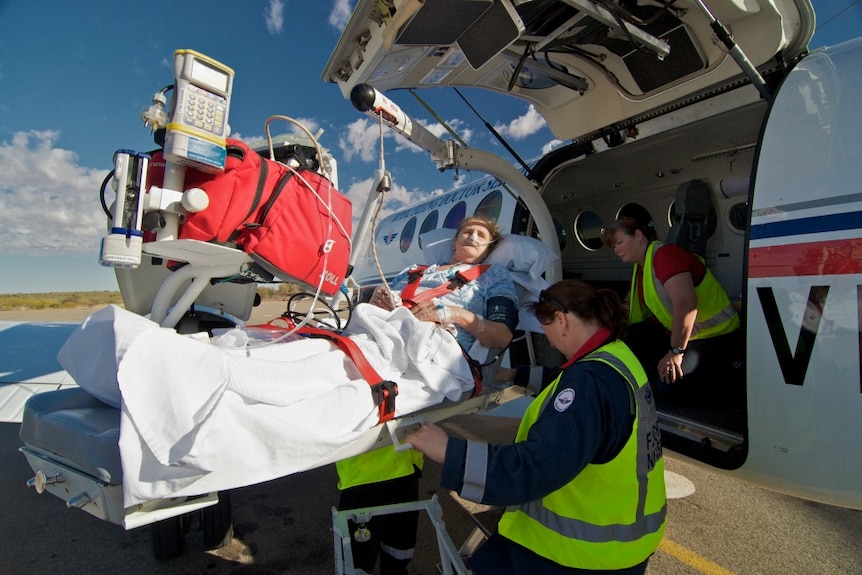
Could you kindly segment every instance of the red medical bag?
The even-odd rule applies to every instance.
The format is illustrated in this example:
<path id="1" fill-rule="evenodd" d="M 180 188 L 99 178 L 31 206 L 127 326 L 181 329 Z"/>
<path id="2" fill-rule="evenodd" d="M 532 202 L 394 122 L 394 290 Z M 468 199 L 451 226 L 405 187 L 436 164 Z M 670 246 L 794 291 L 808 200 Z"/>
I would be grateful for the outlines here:
<path id="1" fill-rule="evenodd" d="M 319 284 L 323 293 L 335 295 L 346 275 L 350 251 L 352 209 L 350 201 L 334 187 L 328 179 L 311 170 L 294 170 L 280 163 L 263 158 L 239 140 L 228 139 L 225 171 L 211 175 L 188 167 L 185 172 L 184 189 L 199 188 L 207 193 L 210 203 L 205 210 L 187 215 L 181 222 L 179 237 L 234 246 L 244 250 L 263 270 L 284 281 L 296 281 L 316 290 Z M 164 178 L 164 160 L 160 151 L 152 156 L 148 173 L 148 185 L 161 186 Z"/>

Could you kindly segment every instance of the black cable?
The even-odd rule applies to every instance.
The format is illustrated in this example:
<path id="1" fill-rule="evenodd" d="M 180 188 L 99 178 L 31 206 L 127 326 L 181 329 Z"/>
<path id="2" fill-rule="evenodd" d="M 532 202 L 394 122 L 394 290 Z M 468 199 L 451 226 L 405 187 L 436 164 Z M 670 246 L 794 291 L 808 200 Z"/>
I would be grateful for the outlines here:
<path id="1" fill-rule="evenodd" d="M 530 54 L 531 45 L 528 41 L 525 45 L 524 52 L 515 67 L 509 82 L 507 86 L 507 92 L 511 92 L 523 67 L 525 61 Z"/>
<path id="2" fill-rule="evenodd" d="M 292 310 L 295 298 L 310 298 L 314 301 L 314 295 L 306 292 L 299 292 L 291 296 L 288 300 L 287 309 L 281 316 L 289 319 L 297 326 L 309 313 L 313 316 L 309 323 L 313 321 L 317 327 L 328 329 L 340 333 L 343 329 L 341 319 L 330 305 L 318 298 L 313 305 L 322 304 L 327 309 L 319 310 L 312 308 L 307 312 L 303 312 Z M 336 324 L 335 329 L 330 325 L 324 323 L 316 317 L 322 313 L 334 319 Z"/>
<path id="3" fill-rule="evenodd" d="M 113 178 L 115 171 L 112 169 L 108 174 L 101 184 L 100 193 L 100 202 L 104 212 L 111 221 L 113 216 L 108 207 L 106 203 L 105 196 L 105 190 L 109 181 Z"/>
<path id="4" fill-rule="evenodd" d="M 821 30 L 827 25 L 834 21 L 840 16 L 844 14 L 844 13 L 862 0 L 854 0 L 853 2 L 824 22 L 816 27 L 815 33 Z"/>
<path id="5" fill-rule="evenodd" d="M 534 179 L 532 174 L 532 170 L 529 166 L 493 127 L 481 115 L 463 95 L 456 86 L 453 89 L 471 109 L 483 122 L 486 127 L 509 152 L 515 158 L 525 171 L 527 175 L 530 179 Z"/>

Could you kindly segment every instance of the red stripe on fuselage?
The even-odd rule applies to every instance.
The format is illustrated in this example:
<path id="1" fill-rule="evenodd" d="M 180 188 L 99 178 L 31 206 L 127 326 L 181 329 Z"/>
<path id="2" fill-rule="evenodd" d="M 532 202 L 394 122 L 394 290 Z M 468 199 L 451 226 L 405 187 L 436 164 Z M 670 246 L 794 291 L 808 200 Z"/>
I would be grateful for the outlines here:
<path id="1" fill-rule="evenodd" d="M 835 240 L 754 248 L 749 248 L 749 278 L 852 274 L 862 273 L 862 239 Z"/>

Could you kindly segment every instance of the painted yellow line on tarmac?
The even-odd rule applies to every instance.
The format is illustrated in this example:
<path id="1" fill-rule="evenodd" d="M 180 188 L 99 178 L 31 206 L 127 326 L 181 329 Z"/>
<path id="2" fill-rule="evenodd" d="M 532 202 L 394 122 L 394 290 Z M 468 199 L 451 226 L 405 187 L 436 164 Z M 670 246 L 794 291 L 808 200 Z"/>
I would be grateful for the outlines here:
<path id="1" fill-rule="evenodd" d="M 732 572 L 708 560 L 687 548 L 664 537 L 659 545 L 659 549 L 680 561 L 706 575 L 734 575 Z"/>

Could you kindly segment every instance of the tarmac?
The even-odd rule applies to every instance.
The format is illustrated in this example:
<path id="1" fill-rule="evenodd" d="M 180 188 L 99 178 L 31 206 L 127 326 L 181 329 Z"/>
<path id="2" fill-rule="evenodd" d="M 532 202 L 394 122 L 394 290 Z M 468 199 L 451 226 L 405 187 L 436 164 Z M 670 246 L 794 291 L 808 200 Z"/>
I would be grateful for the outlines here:
<path id="1" fill-rule="evenodd" d="M 0 574 L 9 575 L 40 573 L 86 574 L 249 575 L 269 574 L 312 575 L 336 572 L 332 511 L 338 500 L 337 477 L 332 465 L 231 491 L 234 533 L 228 544 L 216 550 L 205 550 L 199 524 L 190 520 L 182 555 L 169 561 L 158 561 L 153 557 L 150 526 L 128 531 L 76 509 L 67 509 L 61 500 L 48 494 L 39 495 L 24 484 L 34 473 L 19 452 L 18 424 L 0 423 L 0 504 L 5 535 L 0 540 Z M 724 473 L 698 466 L 666 452 L 669 504 L 669 520 L 664 539 L 649 564 L 647 575 L 749 574 L 780 575 L 808 575 L 812 573 L 862 573 L 862 512 L 802 500 L 768 491 Z M 468 502 L 439 487 L 440 465 L 427 461 L 420 484 L 420 497 L 427 500 L 436 495 L 442 509 L 446 532 L 456 548 L 466 541 L 478 522 L 493 530 L 502 510 Z M 497 443 L 512 442 L 519 418 L 472 415 L 453 417 L 441 424 L 450 434 Z M 420 518 L 416 556 L 409 570 L 415 575 L 439 574 L 438 540 L 427 517 Z M 46 310 L 34 312 L 0 312 L 0 321 L 81 321 L 94 310 Z M 260 323 L 279 316 L 286 302 L 265 302 L 254 311 L 249 323 Z"/>

